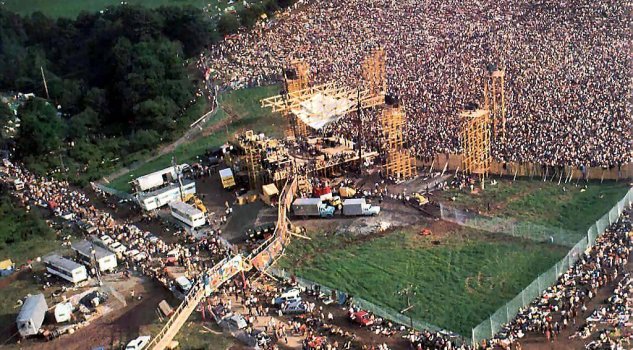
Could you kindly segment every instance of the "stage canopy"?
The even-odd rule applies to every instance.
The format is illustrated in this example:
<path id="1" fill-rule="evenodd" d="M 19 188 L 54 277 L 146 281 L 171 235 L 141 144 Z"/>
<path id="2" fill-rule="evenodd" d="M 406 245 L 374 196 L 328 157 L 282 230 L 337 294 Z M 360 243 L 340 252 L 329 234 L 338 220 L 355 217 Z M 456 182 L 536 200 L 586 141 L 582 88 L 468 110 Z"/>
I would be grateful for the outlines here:
<path id="1" fill-rule="evenodd" d="M 309 99 L 301 103 L 299 108 L 291 111 L 304 123 L 314 129 L 318 130 L 329 124 L 338 120 L 348 111 L 353 107 L 354 102 L 346 98 L 338 98 L 327 95 L 321 93 L 317 93 Z"/>

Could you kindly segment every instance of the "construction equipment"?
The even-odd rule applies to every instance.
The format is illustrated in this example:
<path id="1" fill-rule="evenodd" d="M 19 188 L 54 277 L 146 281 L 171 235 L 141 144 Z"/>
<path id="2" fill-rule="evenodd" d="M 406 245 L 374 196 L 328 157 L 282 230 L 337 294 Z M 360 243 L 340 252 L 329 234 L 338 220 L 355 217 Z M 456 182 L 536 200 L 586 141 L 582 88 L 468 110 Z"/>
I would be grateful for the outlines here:
<path id="1" fill-rule="evenodd" d="M 182 199 L 182 201 L 186 203 L 194 206 L 199 210 L 206 214 L 208 210 L 201 200 L 194 194 L 185 194 Z"/>
<path id="2" fill-rule="evenodd" d="M 417 200 L 419 205 L 421 206 L 426 204 L 429 203 L 429 200 L 424 196 L 418 193 L 414 193 L 413 196 L 413 198 Z"/>
<path id="3" fill-rule="evenodd" d="M 350 187 L 341 187 L 339 190 L 339 195 L 343 198 L 351 198 L 355 196 L 357 191 Z"/>

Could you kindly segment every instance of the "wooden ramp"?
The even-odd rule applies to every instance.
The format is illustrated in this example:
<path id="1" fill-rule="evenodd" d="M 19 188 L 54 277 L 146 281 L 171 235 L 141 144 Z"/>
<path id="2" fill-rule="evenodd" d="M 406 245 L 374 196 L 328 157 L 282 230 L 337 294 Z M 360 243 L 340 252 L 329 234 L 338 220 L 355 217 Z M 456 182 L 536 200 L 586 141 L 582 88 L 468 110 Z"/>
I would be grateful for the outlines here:
<path id="1" fill-rule="evenodd" d="M 200 284 L 200 288 L 188 295 L 186 300 L 182 302 L 161 330 L 152 340 L 148 345 L 148 349 L 158 350 L 162 350 L 167 348 L 181 328 L 205 296 L 204 288 Z"/>

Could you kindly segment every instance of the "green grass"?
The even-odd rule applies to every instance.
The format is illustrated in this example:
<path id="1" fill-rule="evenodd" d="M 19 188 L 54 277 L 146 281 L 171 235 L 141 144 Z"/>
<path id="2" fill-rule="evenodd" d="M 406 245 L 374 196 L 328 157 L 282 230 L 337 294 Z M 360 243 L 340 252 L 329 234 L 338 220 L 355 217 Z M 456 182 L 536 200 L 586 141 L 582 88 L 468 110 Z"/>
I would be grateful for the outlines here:
<path id="1" fill-rule="evenodd" d="M 398 311 L 407 306 L 404 298 L 397 293 L 412 284 L 416 292 L 411 301 L 415 305 L 412 314 L 415 319 L 466 335 L 487 316 L 511 299 L 541 273 L 545 271 L 566 254 L 567 248 L 498 236 L 493 236 L 457 227 L 453 232 L 449 232 L 439 245 L 431 244 L 438 237 L 424 238 L 412 233 L 397 232 L 369 240 L 360 240 L 348 237 L 317 234 L 311 241 L 293 240 L 279 266 L 293 271 L 299 276 L 341 290 L 379 305 Z"/>
<path id="2" fill-rule="evenodd" d="M 61 17 L 74 18 L 82 11 L 95 12 L 103 10 L 109 6 L 118 5 L 123 1 L 117 0 L 4 0 L 0 6 L 20 14 L 27 15 L 37 11 L 41 12 L 52 17 Z M 218 0 L 126 0 L 127 5 L 141 5 L 152 8 L 165 5 L 178 6 L 190 5 L 195 7 L 202 8 L 209 4 L 215 7 L 219 5 L 222 8 L 227 7 L 226 2 L 222 2 Z"/>
<path id="3" fill-rule="evenodd" d="M 271 113 L 269 109 L 260 108 L 259 99 L 276 94 L 278 90 L 278 86 L 267 86 L 233 91 L 221 97 L 220 103 L 223 109 L 218 111 L 211 117 L 206 126 L 212 127 L 224 124 L 208 136 L 201 137 L 178 147 L 172 152 L 145 163 L 139 167 L 111 181 L 108 186 L 121 191 L 130 191 L 129 181 L 137 177 L 169 166 L 174 155 L 179 163 L 190 163 L 194 162 L 209 149 L 220 146 L 224 143 L 238 131 L 251 129 L 258 132 L 262 132 L 272 136 L 283 136 L 285 121 L 280 115 Z"/>
<path id="4" fill-rule="evenodd" d="M 33 237 L 26 241 L 9 244 L 6 248 L 0 249 L 0 261 L 10 258 L 17 266 L 27 262 L 27 260 L 43 256 L 59 248 L 60 248 L 60 241 L 57 241 L 54 235 L 50 237 Z"/>
<path id="5" fill-rule="evenodd" d="M 565 185 L 558 185 L 554 182 L 546 182 L 535 180 L 520 179 L 516 181 L 500 180 L 496 186 L 488 185 L 484 191 L 478 194 L 472 194 L 454 189 L 440 193 L 440 201 L 450 206 L 467 209 L 498 217 L 507 217 L 546 226 L 563 228 L 572 231 L 586 233 L 587 229 L 598 219 L 607 212 L 625 195 L 629 188 L 626 183 L 606 182 L 602 184 L 598 182 L 581 183 L 578 187 L 569 184 Z M 450 197 L 455 197 L 456 201 L 451 201 Z M 490 211 L 487 209 L 490 202 Z"/>
<path id="6" fill-rule="evenodd" d="M 23 279 L 19 279 L 0 289 L 0 295 L 2 296 L 0 299 L 0 332 L 3 336 L 3 341 L 14 333 L 9 331 L 6 328 L 15 326 L 15 319 L 21 308 L 17 306 L 17 301 L 24 298 L 28 294 L 37 294 L 43 292 L 41 286 L 32 277 L 33 273 L 28 273 Z M 45 297 L 47 297 L 47 302 L 49 306 L 53 305 L 52 301 L 50 298 L 50 293 L 44 292 Z M 16 342 L 14 338 L 12 342 Z"/>
<path id="7" fill-rule="evenodd" d="M 18 266 L 29 260 L 45 254 L 60 247 L 59 243 L 56 239 L 56 234 L 39 214 L 37 208 L 33 208 L 31 212 L 27 213 L 23 207 L 21 207 L 12 200 L 6 192 L 0 195 L 0 261 L 6 259 L 11 259 Z"/>

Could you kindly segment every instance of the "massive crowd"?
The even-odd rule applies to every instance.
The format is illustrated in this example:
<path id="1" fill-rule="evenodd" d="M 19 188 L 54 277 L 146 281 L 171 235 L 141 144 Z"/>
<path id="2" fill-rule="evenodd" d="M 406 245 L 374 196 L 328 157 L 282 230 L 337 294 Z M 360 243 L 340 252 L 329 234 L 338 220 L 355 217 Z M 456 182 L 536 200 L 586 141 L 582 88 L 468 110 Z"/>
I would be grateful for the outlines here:
<path id="1" fill-rule="evenodd" d="M 631 288 L 630 277 L 626 268 L 633 249 L 633 230 L 632 211 L 626 211 L 618 222 L 609 227 L 603 235 L 597 238 L 595 245 L 589 250 L 583 253 L 579 261 L 561 276 L 555 285 L 549 288 L 529 306 L 520 311 L 512 323 L 501 332 L 497 340 L 502 343 L 512 343 L 521 339 L 529 333 L 543 334 L 548 341 L 560 334 L 561 330 L 576 325 L 577 319 L 587 318 L 587 323 L 580 326 L 579 330 L 569 338 L 580 337 L 587 340 L 596 329 L 595 323 L 603 321 L 611 326 L 611 332 L 615 329 L 621 332 L 617 337 L 599 338 L 614 346 L 605 347 L 612 349 L 624 349 L 624 343 L 629 349 L 633 339 L 633 335 L 630 331 L 632 308 L 631 301 L 627 299 Z M 587 306 L 598 294 L 600 289 L 613 284 L 617 286 L 613 294 L 608 300 L 607 305 L 589 314 Z M 624 329 L 629 329 L 628 334 L 621 334 Z"/>
<path id="2" fill-rule="evenodd" d="M 302 3 L 298 9 L 269 26 L 263 26 L 226 39 L 202 58 L 224 84 L 233 87 L 261 84 L 279 79 L 281 67 L 290 59 L 303 59 L 310 64 L 315 82 L 336 81 L 343 85 L 354 87 L 360 82 L 360 64 L 371 48 L 380 45 L 386 49 L 388 89 L 404 101 L 409 119 L 405 133 L 409 145 L 419 157 L 429 157 L 438 152 L 460 152 L 459 133 L 462 124 L 456 114 L 468 103 L 481 101 L 483 93 L 482 79 L 489 64 L 506 69 L 507 124 L 505 137 L 494 143 L 493 154 L 499 160 L 561 165 L 617 166 L 632 161 L 633 121 L 626 105 L 630 90 L 627 61 L 630 55 L 630 33 L 628 8 L 621 1 L 544 1 L 528 2 L 513 0 L 488 1 L 424 0 L 356 0 L 344 1 L 322 0 Z M 367 126 L 363 139 L 370 145 L 378 134 Z M 337 127 L 344 130 L 355 126 L 345 121 Z M 370 119 L 365 125 L 378 125 Z"/>

